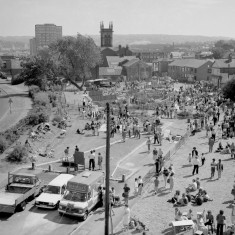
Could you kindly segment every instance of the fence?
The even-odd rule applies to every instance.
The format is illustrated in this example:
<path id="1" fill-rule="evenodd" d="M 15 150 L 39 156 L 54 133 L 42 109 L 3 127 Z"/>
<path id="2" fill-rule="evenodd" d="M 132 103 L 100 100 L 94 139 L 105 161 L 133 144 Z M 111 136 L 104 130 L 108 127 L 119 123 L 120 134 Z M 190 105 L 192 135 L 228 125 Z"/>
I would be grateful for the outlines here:
<path id="1" fill-rule="evenodd" d="M 164 158 L 165 162 L 169 161 L 171 158 L 177 151 L 181 146 L 185 144 L 186 141 L 190 135 L 190 131 L 187 131 L 175 145 L 164 155 Z M 143 178 L 144 183 L 148 183 L 155 174 L 155 165 L 147 174 L 144 178 L 144 180 Z"/>

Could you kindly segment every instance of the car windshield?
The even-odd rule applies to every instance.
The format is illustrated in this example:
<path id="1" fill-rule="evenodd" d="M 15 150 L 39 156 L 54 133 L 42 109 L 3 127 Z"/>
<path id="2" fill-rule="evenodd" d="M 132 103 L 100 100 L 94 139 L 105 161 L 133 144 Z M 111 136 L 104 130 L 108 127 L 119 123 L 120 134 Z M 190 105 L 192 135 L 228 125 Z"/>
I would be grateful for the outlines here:
<path id="1" fill-rule="evenodd" d="M 60 188 L 61 187 L 57 186 L 48 185 L 45 190 L 44 192 L 46 193 L 53 194 L 59 194 L 60 192 Z"/>
<path id="2" fill-rule="evenodd" d="M 71 201 L 78 202 L 85 202 L 87 197 L 86 194 L 87 193 L 73 192 L 67 191 L 64 197 L 64 199 Z"/>

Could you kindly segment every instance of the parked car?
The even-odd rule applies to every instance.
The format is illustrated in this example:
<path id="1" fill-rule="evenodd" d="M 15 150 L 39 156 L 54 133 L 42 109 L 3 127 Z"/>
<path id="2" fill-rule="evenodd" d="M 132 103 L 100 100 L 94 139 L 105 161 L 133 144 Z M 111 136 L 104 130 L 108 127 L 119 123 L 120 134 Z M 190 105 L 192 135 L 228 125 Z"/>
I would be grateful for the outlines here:
<path id="1" fill-rule="evenodd" d="M 23 211 L 26 207 L 27 201 L 29 198 L 33 198 L 41 193 L 43 185 L 36 175 L 25 173 L 13 173 L 15 174 L 9 173 L 8 176 L 8 183 L 6 186 L 4 191 L 0 191 L 0 212 L 2 212 L 14 214 L 17 208 L 18 208 Z"/>
<path id="2" fill-rule="evenodd" d="M 59 203 L 63 196 L 65 192 L 67 186 L 67 182 L 74 177 L 74 175 L 68 174 L 61 174 L 58 176 L 49 183 L 43 191 L 43 193 L 36 199 L 35 204 L 37 207 L 51 209 L 57 209 L 59 205 Z"/>

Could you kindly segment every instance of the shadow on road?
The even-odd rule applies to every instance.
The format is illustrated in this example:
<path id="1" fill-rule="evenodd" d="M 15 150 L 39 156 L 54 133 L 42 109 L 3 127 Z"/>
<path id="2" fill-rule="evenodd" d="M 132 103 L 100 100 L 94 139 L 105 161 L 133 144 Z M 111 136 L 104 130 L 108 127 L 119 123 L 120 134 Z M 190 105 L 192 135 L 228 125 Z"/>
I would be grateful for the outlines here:
<path id="1" fill-rule="evenodd" d="M 7 221 L 12 215 L 13 214 L 5 213 L 0 213 L 0 221 Z"/>
<path id="2" fill-rule="evenodd" d="M 78 224 L 76 223 L 81 222 L 83 221 L 75 217 L 67 215 L 59 215 L 59 214 L 57 210 L 43 209 L 38 208 L 34 206 L 33 206 L 28 210 L 32 213 L 35 213 L 44 215 L 44 217 L 43 218 L 49 221 L 60 224 Z"/>

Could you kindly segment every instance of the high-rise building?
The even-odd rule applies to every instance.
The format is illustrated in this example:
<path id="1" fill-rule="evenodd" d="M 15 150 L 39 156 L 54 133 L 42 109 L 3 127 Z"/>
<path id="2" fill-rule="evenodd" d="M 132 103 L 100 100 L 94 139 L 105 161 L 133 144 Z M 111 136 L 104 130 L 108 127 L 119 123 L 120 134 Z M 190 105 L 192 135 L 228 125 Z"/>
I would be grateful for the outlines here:
<path id="1" fill-rule="evenodd" d="M 111 21 L 109 24 L 109 28 L 104 28 L 104 26 L 103 22 L 100 23 L 100 27 L 101 43 L 101 47 L 112 47 L 113 45 L 113 24 Z"/>
<path id="2" fill-rule="evenodd" d="M 39 49 L 50 44 L 55 41 L 62 38 L 62 26 L 57 26 L 53 24 L 45 24 L 41 25 L 37 24 L 39 25 L 35 25 L 35 38 L 30 40 L 30 53 L 31 55 L 35 55 Z M 32 49 L 31 47 L 32 45 Z"/>

